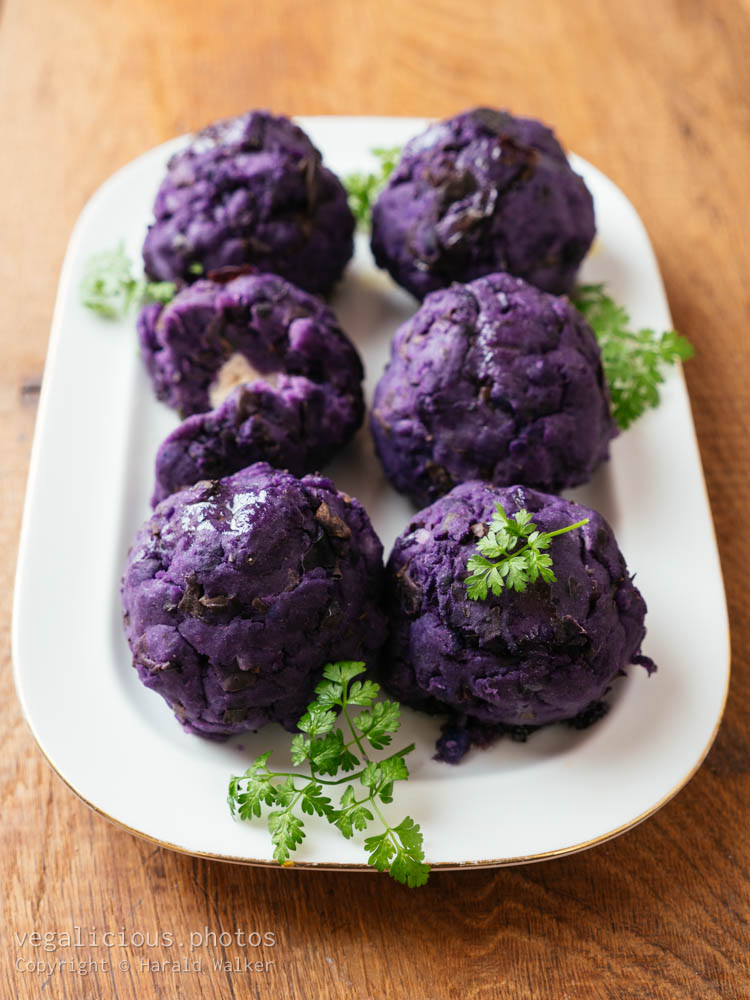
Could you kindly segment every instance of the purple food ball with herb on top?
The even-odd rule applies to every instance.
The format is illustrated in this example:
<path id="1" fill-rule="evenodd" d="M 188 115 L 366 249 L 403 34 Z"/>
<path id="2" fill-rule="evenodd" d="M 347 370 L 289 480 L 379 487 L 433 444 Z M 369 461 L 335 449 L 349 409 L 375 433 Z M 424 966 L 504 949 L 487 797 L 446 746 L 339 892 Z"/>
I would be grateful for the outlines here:
<path id="1" fill-rule="evenodd" d="M 321 156 L 304 131 L 286 117 L 255 111 L 209 125 L 195 136 L 187 147 L 172 156 L 154 204 L 155 221 L 149 228 L 143 248 L 145 272 L 152 279 L 188 283 L 221 268 L 251 264 L 263 271 L 278 273 L 310 291 L 327 294 L 340 277 L 353 251 L 354 221 L 343 186 L 334 173 L 323 165 Z"/>
<path id="2" fill-rule="evenodd" d="M 334 313 L 322 301 L 274 274 L 236 276 L 225 284 L 204 279 L 181 291 L 166 307 L 156 304 L 145 307 L 137 321 L 142 353 L 158 397 L 189 417 L 165 439 L 157 454 L 155 502 L 179 488 L 204 479 L 222 477 L 261 459 L 300 475 L 320 467 L 350 440 L 363 420 L 362 365 L 356 349 L 340 327 Z M 221 398 L 234 381 L 239 383 L 225 398 Z"/>
<path id="3" fill-rule="evenodd" d="M 386 567 L 386 596 L 391 632 L 381 660 L 382 681 L 389 692 L 405 704 L 431 712 L 447 714 L 450 720 L 438 748 L 441 757 L 455 763 L 473 743 L 486 743 L 506 732 L 521 738 L 537 726 L 569 720 L 580 727 L 598 719 L 606 709 L 602 702 L 614 679 L 632 662 L 654 671 L 654 662 L 641 654 L 646 606 L 627 568 L 611 528 L 600 514 L 580 504 L 520 486 L 497 488 L 482 482 L 467 482 L 415 515 L 395 544 Z M 526 508 L 540 532 L 550 532 L 589 518 L 588 524 L 553 538 L 548 549 L 556 582 L 548 583 L 539 578 L 522 592 L 506 589 L 483 600 L 471 600 L 467 593 L 467 564 L 499 503 L 508 517 Z"/>
<path id="4" fill-rule="evenodd" d="M 363 660 L 371 665 L 385 637 L 385 620 L 381 609 L 382 547 L 362 506 L 320 475 L 298 478 L 259 462 L 225 479 L 197 484 L 164 500 L 140 529 L 129 552 L 121 589 L 126 635 L 140 680 L 165 699 L 187 731 L 218 739 L 276 722 L 293 731 L 328 661 Z"/>
<path id="5" fill-rule="evenodd" d="M 595 236 L 594 203 L 582 178 L 573 171 L 554 133 L 539 121 L 514 116 L 505 111 L 479 107 L 433 125 L 406 144 L 400 160 L 372 211 L 372 248 L 377 263 L 388 270 L 396 282 L 420 299 L 433 290 L 502 270 L 516 275 L 543 289 L 557 294 L 571 291 L 577 271 Z"/>
<path id="6" fill-rule="evenodd" d="M 599 347 L 589 326 L 566 298 L 553 296 L 508 274 L 495 274 L 431 293 L 414 316 L 395 332 L 389 363 L 375 390 L 370 424 L 378 454 L 391 484 L 421 506 L 448 492 L 455 484 L 479 478 L 501 486 L 522 483 L 553 493 L 586 482 L 608 454 L 608 443 L 618 433 L 610 412 L 609 392 L 604 378 Z"/>

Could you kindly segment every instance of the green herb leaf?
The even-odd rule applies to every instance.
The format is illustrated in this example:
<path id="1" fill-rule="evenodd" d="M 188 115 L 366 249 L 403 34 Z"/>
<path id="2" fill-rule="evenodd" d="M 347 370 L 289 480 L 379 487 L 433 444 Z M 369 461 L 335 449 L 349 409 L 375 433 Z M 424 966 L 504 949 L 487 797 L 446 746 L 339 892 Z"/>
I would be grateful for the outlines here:
<path id="1" fill-rule="evenodd" d="M 290 754 L 293 765 L 298 766 L 310 758 L 311 746 L 311 740 L 307 739 L 304 734 L 300 733 L 295 735 L 292 739 L 290 746 Z"/>
<path id="2" fill-rule="evenodd" d="M 176 284 L 166 281 L 150 282 L 134 277 L 132 264 L 122 242 L 113 250 L 104 250 L 91 255 L 86 262 L 80 288 L 81 301 L 84 306 L 107 318 L 116 319 L 124 317 L 136 303 L 155 302 L 168 303 L 176 294 Z"/>
<path id="3" fill-rule="evenodd" d="M 373 172 L 354 172 L 347 175 L 342 179 L 348 194 L 349 206 L 360 228 L 369 230 L 371 223 L 371 213 L 373 204 L 386 184 L 400 157 L 401 147 L 396 146 L 387 148 L 375 147 L 370 152 L 378 161 L 378 167 Z"/>
<path id="4" fill-rule="evenodd" d="M 324 668 L 323 673 L 323 677 L 328 680 L 342 684 L 346 684 L 356 677 L 365 672 L 366 666 L 364 662 L 360 661 L 339 661 L 339 662 L 327 664 Z"/>
<path id="5" fill-rule="evenodd" d="M 363 785 L 371 789 L 376 789 L 380 780 L 380 768 L 376 761 L 368 761 L 360 776 L 360 780 Z"/>
<path id="6" fill-rule="evenodd" d="M 361 706 L 371 706 L 377 697 L 379 690 L 379 686 L 372 681 L 366 680 L 362 682 L 356 681 L 351 684 L 347 695 L 347 704 Z"/>
<path id="7" fill-rule="evenodd" d="M 81 299 L 84 306 L 108 318 L 120 318 L 126 314 L 142 292 L 142 283 L 135 279 L 132 272 L 132 265 L 122 242 L 113 250 L 98 251 L 87 259 L 80 288 Z"/>
<path id="8" fill-rule="evenodd" d="M 392 831 L 398 836 L 401 843 L 391 864 L 390 873 L 395 879 L 412 887 L 420 886 L 426 883 L 430 868 L 424 864 L 423 839 L 420 828 L 409 816 Z"/>
<path id="9" fill-rule="evenodd" d="M 381 749 L 391 743 L 391 735 L 397 731 L 400 725 L 400 705 L 395 702 L 386 701 L 376 703 L 370 711 L 362 711 L 355 721 L 355 726 L 366 738 L 375 749 Z"/>
<path id="10" fill-rule="evenodd" d="M 305 836 L 302 819 L 292 813 L 288 808 L 284 810 L 271 812 L 268 818 L 268 824 L 274 849 L 273 856 L 280 863 L 287 861 L 290 855 L 303 840 Z"/>
<path id="11" fill-rule="evenodd" d="M 270 756 L 270 751 L 255 759 L 242 777 L 233 777 L 230 782 L 228 800 L 232 814 L 237 814 L 242 819 L 249 819 L 253 816 L 261 816 L 262 804 L 271 805 L 276 802 L 276 790 L 274 786 L 272 777 L 266 766 L 266 762 Z"/>
<path id="12" fill-rule="evenodd" d="M 330 732 L 335 724 L 337 719 L 336 713 L 317 703 L 314 702 L 309 705 L 307 710 L 298 723 L 298 728 L 304 732 L 309 733 L 311 736 L 320 735 Z"/>
<path id="13" fill-rule="evenodd" d="M 324 679 L 319 682 L 315 689 L 317 704 L 325 708 L 328 708 L 342 705 L 343 685 L 328 679 Z"/>
<path id="14" fill-rule="evenodd" d="M 310 781 L 303 790 L 300 801 L 302 811 L 310 815 L 315 814 L 322 816 L 329 816 L 332 811 L 331 799 L 322 793 L 322 787 L 320 784 Z"/>
<path id="15" fill-rule="evenodd" d="M 378 804 L 392 802 L 394 783 L 408 779 L 409 773 L 404 758 L 415 748 L 412 744 L 379 761 L 367 756 L 366 744 L 378 750 L 387 745 L 400 725 L 400 705 L 389 701 L 377 702 L 380 686 L 369 679 L 357 680 L 366 668 L 363 662 L 344 661 L 326 665 L 313 701 L 297 725 L 302 731 L 291 739 L 290 752 L 293 766 L 309 765 L 310 774 L 273 771 L 268 768 L 269 752 L 257 758 L 243 775 L 229 778 L 228 801 L 232 815 L 244 821 L 261 816 L 263 805 L 276 807 L 267 816 L 276 861 L 285 864 L 304 838 L 304 816 L 317 816 L 326 819 L 347 839 L 378 819 L 384 831 L 364 841 L 370 864 L 411 887 L 426 883 L 430 869 L 424 862 L 421 832 L 409 817 L 393 828 L 383 815 Z M 345 785 L 337 806 L 326 793 Z M 342 719 L 349 729 L 348 737 L 337 724 Z M 365 792 L 359 799 L 355 792 L 355 785 Z M 361 709 L 358 714 L 351 715 L 351 708 Z"/>
<path id="16" fill-rule="evenodd" d="M 369 854 L 368 863 L 380 871 L 387 871 L 397 880 L 412 887 L 424 885 L 428 879 L 429 867 L 424 862 L 421 829 L 411 818 L 407 817 L 395 828 L 388 828 L 384 833 L 365 838 L 365 849 Z"/>
<path id="17" fill-rule="evenodd" d="M 146 282 L 143 287 L 142 298 L 142 303 L 158 302 L 165 304 L 169 303 L 174 297 L 176 293 L 176 286 L 174 282 L 164 281 L 158 282 Z"/>
<path id="18" fill-rule="evenodd" d="M 658 335 L 651 329 L 631 330 L 629 313 L 604 292 L 604 284 L 589 284 L 576 287 L 571 301 L 590 325 L 600 345 L 603 367 L 610 391 L 613 418 L 621 429 L 626 429 L 648 409 L 658 406 L 660 400 L 659 385 L 664 382 L 663 367 L 687 359 L 693 356 L 693 347 L 687 339 L 673 331 L 667 331 Z"/>
<path id="19" fill-rule="evenodd" d="M 276 796 L 276 802 L 280 805 L 287 807 L 293 806 L 301 794 L 296 787 L 292 776 L 287 776 L 286 780 L 275 788 Z"/>
<path id="20" fill-rule="evenodd" d="M 499 502 L 487 528 L 487 533 L 476 542 L 479 554 L 475 553 L 470 556 L 467 562 L 468 575 L 465 581 L 468 597 L 472 600 L 485 600 L 490 592 L 498 597 L 505 588 L 525 593 L 528 583 L 534 583 L 540 578 L 547 583 L 555 582 L 551 556 L 543 551 L 549 547 L 553 537 L 571 531 L 587 523 L 589 519 L 549 532 L 540 532 L 532 520 L 529 512 L 523 509 L 515 514 L 513 518 L 508 518 Z"/>
<path id="21" fill-rule="evenodd" d="M 367 862 L 373 867 L 380 871 L 385 871 L 389 869 L 390 865 L 390 861 L 396 849 L 391 838 L 389 829 L 382 833 L 365 838 L 365 849 L 370 855 Z"/>
<path id="22" fill-rule="evenodd" d="M 342 796 L 339 810 L 335 812 L 334 823 L 346 839 L 350 839 L 353 834 L 354 830 L 364 830 L 369 822 L 373 821 L 374 817 L 372 812 L 361 802 L 356 800 L 353 787 L 349 785 Z"/>
<path id="23" fill-rule="evenodd" d="M 359 761 L 344 744 L 344 737 L 340 728 L 327 733 L 323 739 L 313 739 L 311 744 L 309 757 L 311 766 L 319 775 L 334 775 L 340 770 L 348 772 L 358 765 Z"/>
<path id="24" fill-rule="evenodd" d="M 402 755 L 405 751 L 400 752 L 380 762 L 380 769 L 382 777 L 388 782 L 392 782 L 398 780 L 404 780 L 408 779 L 409 775 L 408 769 L 403 759 Z M 407 753 L 413 748 L 413 744 L 411 748 L 407 748 Z"/>

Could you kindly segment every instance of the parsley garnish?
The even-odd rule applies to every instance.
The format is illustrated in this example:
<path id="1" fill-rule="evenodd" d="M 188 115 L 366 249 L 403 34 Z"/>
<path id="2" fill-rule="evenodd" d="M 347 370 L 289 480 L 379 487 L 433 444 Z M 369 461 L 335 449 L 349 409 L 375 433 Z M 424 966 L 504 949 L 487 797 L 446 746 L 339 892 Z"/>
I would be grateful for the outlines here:
<path id="1" fill-rule="evenodd" d="M 424 863 L 423 840 L 419 826 L 408 816 L 396 826 L 389 825 L 378 804 L 392 802 L 394 782 L 409 778 L 404 758 L 414 749 L 414 743 L 378 761 L 370 758 L 366 746 L 382 751 L 400 725 L 400 706 L 395 702 L 376 700 L 381 687 L 371 680 L 354 680 L 365 671 L 365 663 L 343 661 L 327 665 L 315 690 L 317 696 L 297 724 L 301 731 L 291 739 L 291 758 L 293 766 L 307 765 L 311 774 L 273 771 L 267 767 L 270 751 L 257 758 L 242 776 L 231 776 L 227 798 L 232 815 L 244 820 L 260 817 L 264 806 L 272 807 L 267 820 L 277 862 L 284 864 L 305 837 L 303 814 L 323 816 L 348 839 L 378 818 L 384 830 L 365 838 L 364 845 L 371 866 L 412 887 L 426 884 L 430 867 Z M 336 806 L 325 791 L 342 784 L 347 785 Z M 340 718 L 345 722 L 349 735 L 336 725 Z M 355 717 L 350 708 L 362 709 Z M 346 776 L 335 777 L 341 770 Z"/>
<path id="2" fill-rule="evenodd" d="M 552 537 L 569 532 L 588 523 L 587 518 L 568 526 L 549 532 L 540 532 L 526 509 L 519 510 L 512 518 L 508 518 L 499 502 L 485 534 L 477 543 L 478 554 L 471 555 L 467 563 L 467 569 L 471 574 L 466 578 L 467 596 L 473 600 L 485 600 L 489 591 L 498 597 L 504 588 L 524 593 L 528 584 L 536 582 L 539 578 L 548 583 L 556 582 L 550 555 L 542 551 L 549 548 Z"/>
<path id="3" fill-rule="evenodd" d="M 401 147 L 396 146 L 387 148 L 377 147 L 370 150 L 379 162 L 377 170 L 373 172 L 354 172 L 347 175 L 342 179 L 348 194 L 349 206 L 360 228 L 368 229 L 370 224 L 372 205 L 387 182 L 400 157 Z"/>
<path id="4" fill-rule="evenodd" d="M 651 329 L 631 330 L 628 312 L 605 293 L 603 284 L 589 284 L 576 287 L 571 302 L 583 315 L 595 333 L 601 349 L 604 372 L 609 385 L 613 418 L 621 429 L 625 429 L 648 409 L 658 406 L 660 399 L 658 387 L 664 380 L 661 369 L 665 365 L 688 359 L 693 355 L 693 347 L 687 339 L 671 330 L 658 335 Z"/>
<path id="5" fill-rule="evenodd" d="M 167 281 L 151 282 L 133 276 L 133 267 L 122 242 L 113 250 L 104 250 L 91 255 L 87 260 L 80 288 L 81 299 L 84 306 L 108 318 L 121 318 L 127 314 L 135 303 L 157 302 L 168 303 L 175 296 L 176 284 Z"/>

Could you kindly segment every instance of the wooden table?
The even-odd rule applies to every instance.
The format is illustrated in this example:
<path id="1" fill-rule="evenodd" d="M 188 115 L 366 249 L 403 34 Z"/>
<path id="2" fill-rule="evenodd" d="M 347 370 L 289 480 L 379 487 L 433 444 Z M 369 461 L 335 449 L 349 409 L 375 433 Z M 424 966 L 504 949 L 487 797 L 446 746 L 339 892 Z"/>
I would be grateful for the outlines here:
<path id="1" fill-rule="evenodd" d="M 748 927 L 750 819 L 750 604 L 748 600 L 750 481 L 750 253 L 747 210 L 750 161 L 750 11 L 746 0 L 655 0 L 501 3 L 388 0 L 310 4 L 295 0 L 262 3 L 129 0 L 6 0 L 0 8 L 0 287 L 2 291 L 2 493 L 3 728 L 2 739 L 4 896 L 2 996 L 65 998 L 229 997 L 486 998 L 750 998 Z M 93 814 L 51 773 L 22 720 L 12 686 L 8 639 L 13 572 L 35 408 L 60 264 L 73 222 L 88 197 L 106 176 L 140 152 L 169 137 L 249 106 L 294 113 L 450 114 L 478 102 L 508 107 L 553 123 L 566 144 L 606 171 L 628 194 L 650 229 L 677 326 L 698 348 L 687 375 L 725 575 L 733 637 L 733 680 L 724 723 L 708 760 L 686 789 L 655 817 L 619 839 L 578 856 L 515 869 L 436 874 L 428 888 L 413 893 L 381 877 L 248 869 L 184 857 L 134 838 Z M 268 972 L 241 974 L 206 969 L 212 958 L 232 957 L 239 949 L 204 946 L 202 974 L 141 971 L 130 949 L 131 969 L 91 975 L 19 973 L 14 962 L 33 953 L 13 935 L 77 927 L 151 934 L 257 929 L 277 935 Z M 78 949 L 78 959 L 103 958 L 91 947 Z M 173 959 L 169 948 L 156 948 L 150 959 Z"/>

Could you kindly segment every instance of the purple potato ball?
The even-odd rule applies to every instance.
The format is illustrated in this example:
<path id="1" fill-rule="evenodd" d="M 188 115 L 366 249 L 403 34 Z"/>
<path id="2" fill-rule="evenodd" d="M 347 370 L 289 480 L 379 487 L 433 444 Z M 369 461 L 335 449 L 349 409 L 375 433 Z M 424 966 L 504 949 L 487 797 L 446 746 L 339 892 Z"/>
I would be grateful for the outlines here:
<path id="1" fill-rule="evenodd" d="M 416 314 L 395 333 L 390 361 L 375 390 L 370 426 L 383 467 L 394 487 L 422 506 L 449 491 L 455 484 L 479 478 L 503 487 L 519 482 L 551 492 L 586 482 L 608 454 L 608 443 L 616 434 L 598 344 L 589 326 L 566 298 L 550 295 L 508 274 L 495 274 L 429 294 Z"/>
<path id="2" fill-rule="evenodd" d="M 274 388 L 260 380 L 239 385 L 220 406 L 205 413 L 190 416 L 168 435 L 158 450 L 155 465 L 155 486 L 152 501 L 153 507 L 171 493 L 201 480 L 220 478 L 261 460 L 299 476 L 318 469 L 349 441 L 362 419 L 363 405 L 360 393 L 341 394 L 328 383 L 318 384 L 300 376 L 280 376 Z"/>
<path id="3" fill-rule="evenodd" d="M 386 568 L 386 595 L 391 634 L 382 659 L 382 681 L 390 693 L 409 706 L 450 716 L 446 737 L 439 745 L 441 758 L 456 762 L 473 742 L 485 743 L 507 731 L 517 734 L 548 723 L 571 720 L 583 726 L 603 714 L 602 700 L 616 677 L 631 663 L 643 664 L 650 673 L 656 666 L 641 654 L 646 606 L 628 571 L 611 529 L 601 514 L 579 504 L 523 487 L 496 488 L 487 483 L 467 482 L 415 515 L 395 544 Z M 507 589 L 482 601 L 469 600 L 466 587 L 467 563 L 499 503 L 509 517 L 525 507 L 540 531 L 553 531 L 589 517 L 589 524 L 554 538 L 549 549 L 557 582 L 531 582 L 523 593 Z"/>
<path id="4" fill-rule="evenodd" d="M 580 264 L 594 239 L 595 231 L 593 200 L 583 180 L 571 169 L 564 152 L 552 131 L 540 122 L 487 108 L 477 108 L 433 125 L 405 145 L 400 161 L 374 206 L 372 216 L 372 249 L 377 263 L 388 270 L 396 282 L 420 299 L 433 290 L 499 271 L 512 273 L 547 291 L 560 294 L 571 290 Z"/>
<path id="5" fill-rule="evenodd" d="M 261 375 L 271 387 L 278 373 L 304 377 L 315 383 L 327 383 L 344 394 L 361 397 L 362 363 L 354 346 L 341 329 L 334 313 L 324 302 L 275 274 L 243 274 L 225 282 L 203 279 L 179 292 L 168 305 L 149 304 L 139 313 L 138 330 L 142 356 L 158 398 L 185 416 L 209 410 L 222 382 L 249 381 Z"/>
<path id="6" fill-rule="evenodd" d="M 333 311 L 319 299 L 272 274 L 238 276 L 224 284 L 204 279 L 180 292 L 167 306 L 149 305 L 140 314 L 138 324 L 142 353 L 158 397 L 190 416 L 166 438 L 157 455 L 154 503 L 180 488 L 200 480 L 225 476 L 259 460 L 301 475 L 323 465 L 351 439 L 363 420 L 362 365 L 355 347 L 340 328 Z M 214 396 L 236 380 L 240 382 L 221 402 Z"/>
<path id="7" fill-rule="evenodd" d="M 144 267 L 149 278 L 187 284 L 197 276 L 229 266 L 255 265 L 259 270 L 277 273 L 311 291 L 327 294 L 338 280 L 353 252 L 354 220 L 347 202 L 347 194 L 335 174 L 322 165 L 321 155 L 304 132 L 287 118 L 256 111 L 212 124 L 197 134 L 189 145 L 170 159 L 165 177 L 156 196 L 154 208 L 155 221 L 148 230 L 143 249 Z"/>
<path id="8" fill-rule="evenodd" d="M 165 699 L 187 731 L 215 738 L 259 728 L 272 721 L 294 731 L 327 662 L 345 659 L 372 663 L 385 637 L 385 619 L 381 609 L 382 547 L 362 506 L 320 475 L 298 478 L 261 462 L 224 479 L 199 483 L 164 500 L 137 533 L 127 560 L 121 589 L 126 635 L 140 680 Z"/>

